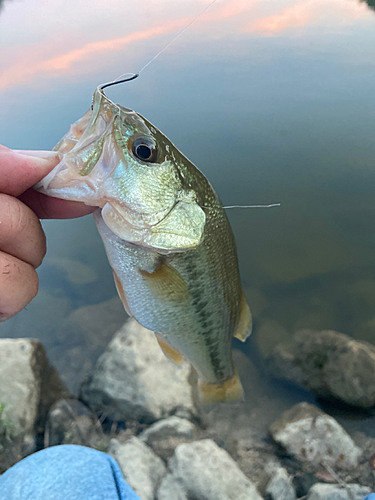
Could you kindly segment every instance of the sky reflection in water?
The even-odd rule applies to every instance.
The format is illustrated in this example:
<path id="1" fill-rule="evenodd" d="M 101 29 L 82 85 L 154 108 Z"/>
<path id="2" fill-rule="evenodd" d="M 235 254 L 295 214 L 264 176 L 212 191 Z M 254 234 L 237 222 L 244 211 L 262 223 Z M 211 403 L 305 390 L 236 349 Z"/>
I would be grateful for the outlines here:
<path id="1" fill-rule="evenodd" d="M 370 325 L 375 316 L 374 145 L 375 13 L 365 2 L 357 0 L 280 0 L 275 2 L 230 0 L 217 2 L 133 82 L 107 91 L 112 100 L 138 111 L 165 133 L 208 177 L 226 205 L 282 202 L 280 209 L 229 211 L 229 216 L 236 235 L 244 287 L 255 315 L 258 332 L 266 321 L 272 321 L 281 338 L 301 327 L 332 328 L 374 343 L 375 331 Z M 95 87 L 123 73 L 138 71 L 210 2 L 204 1 L 149 0 L 141 5 L 125 0 L 91 1 L 56 0 L 52 2 L 4 0 L 0 13 L 0 142 L 12 148 L 48 149 L 54 146 L 71 124 L 88 110 Z M 40 271 L 42 295 L 19 316 L 0 328 L 0 335 L 33 335 L 42 338 L 57 364 L 61 351 L 80 349 L 69 336 L 65 337 L 49 324 L 53 308 L 63 311 L 60 322 L 78 307 L 108 300 L 115 294 L 110 270 L 91 218 L 79 221 L 45 222 L 50 251 Z M 42 323 L 29 328 L 31 315 Z M 46 296 L 57 300 L 47 306 Z"/>

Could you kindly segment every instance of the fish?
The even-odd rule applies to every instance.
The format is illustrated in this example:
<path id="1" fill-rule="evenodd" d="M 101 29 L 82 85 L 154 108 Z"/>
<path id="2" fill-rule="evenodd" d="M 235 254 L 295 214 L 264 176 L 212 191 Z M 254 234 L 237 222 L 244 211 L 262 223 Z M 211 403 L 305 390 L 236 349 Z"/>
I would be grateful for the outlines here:
<path id="1" fill-rule="evenodd" d="M 91 109 L 80 119 L 71 126 L 69 131 L 54 148 L 62 161 L 34 188 L 47 195 L 97 206 L 94 217 L 112 269 L 117 290 L 127 313 L 146 328 L 154 332 L 161 348 L 169 359 L 180 365 L 186 357 L 198 372 L 198 385 L 202 403 L 207 404 L 236 401 L 244 397 L 242 385 L 232 359 L 232 337 L 245 341 L 251 332 L 252 318 L 241 284 L 235 239 L 223 206 L 213 187 L 200 170 L 181 153 L 164 134 L 137 112 L 113 103 L 99 86 L 94 93 Z"/>

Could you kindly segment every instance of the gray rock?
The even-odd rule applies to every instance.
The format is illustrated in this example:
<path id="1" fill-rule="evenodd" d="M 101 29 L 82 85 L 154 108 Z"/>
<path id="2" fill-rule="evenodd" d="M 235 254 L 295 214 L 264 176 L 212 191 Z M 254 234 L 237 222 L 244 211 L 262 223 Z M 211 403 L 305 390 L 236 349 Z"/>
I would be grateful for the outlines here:
<path id="1" fill-rule="evenodd" d="M 188 420 L 173 416 L 172 416 L 165 419 L 163 419 L 153 424 L 140 435 L 139 439 L 149 445 L 155 441 L 173 437 L 188 439 L 192 439 L 195 428 L 194 424 Z"/>
<path id="2" fill-rule="evenodd" d="M 335 484 L 327 484 L 317 483 L 310 488 L 307 498 L 307 500 L 361 500 L 372 492 L 370 488 L 361 486 L 357 484 L 347 484 L 345 488 L 339 486 Z"/>
<path id="3" fill-rule="evenodd" d="M 277 346 L 267 360 L 268 366 L 275 376 L 284 378 L 311 390 L 317 395 L 323 397 L 333 397 L 351 405 L 368 408 L 375 404 L 375 346 L 365 342 L 356 341 L 345 335 L 334 331 L 324 331 L 318 332 L 310 330 L 305 330 L 296 333 L 292 342 Z"/>
<path id="4" fill-rule="evenodd" d="M 116 439 L 111 439 L 110 446 L 108 453 L 113 456 L 119 465 L 124 478 L 140 497 L 143 500 L 154 500 L 155 495 L 162 478 L 166 472 L 166 468 L 162 460 L 153 453 L 151 449 L 137 438 L 133 437 L 123 445 Z"/>
<path id="5" fill-rule="evenodd" d="M 284 468 L 279 465 L 273 463 L 268 465 L 267 472 L 272 476 L 266 488 L 266 493 L 271 496 L 272 500 L 296 500 L 296 493 L 292 485 L 292 479 Z"/>
<path id="6" fill-rule="evenodd" d="M 273 423 L 270 428 L 271 437 L 292 455 L 301 460 L 316 466 L 325 463 L 341 469 L 351 469 L 356 467 L 363 451 L 357 446 L 337 421 L 314 406 L 307 403 L 299 403 L 282 414 L 281 419 Z"/>
<path id="7" fill-rule="evenodd" d="M 264 496 L 266 491 L 267 486 L 274 471 L 270 471 L 268 466 L 271 460 L 274 460 L 275 448 L 275 444 L 268 442 L 259 442 L 252 439 L 241 439 L 236 440 L 235 461 L 241 470 L 254 484 L 262 496 Z"/>
<path id="8" fill-rule="evenodd" d="M 241 472 L 237 465 L 227 452 L 220 448 L 212 440 L 206 439 L 188 444 L 182 444 L 177 447 L 174 455 L 170 461 L 169 466 L 174 478 L 182 487 L 188 498 L 193 498 L 197 500 L 261 500 L 261 497 L 253 483 Z"/>
<path id="9" fill-rule="evenodd" d="M 96 415 L 92 412 L 82 403 L 74 399 L 61 399 L 51 407 L 48 417 L 44 438 L 44 443 L 45 447 L 63 444 L 74 444 L 86 446 L 98 449 L 102 451 L 107 450 L 109 443 L 109 437 L 104 434 L 101 424 Z"/>
<path id="10" fill-rule="evenodd" d="M 156 499 L 159 500 L 189 500 L 180 481 L 174 478 L 173 474 L 167 474 L 163 479 L 159 488 L 157 492 Z"/>
<path id="11" fill-rule="evenodd" d="M 193 399 L 192 387 L 189 381 L 191 374 L 191 365 L 185 361 L 179 368 L 166 358 L 159 346 L 153 333 L 144 328 L 131 318 L 114 337 L 96 364 L 93 374 L 84 382 L 81 388 L 80 398 L 90 406 L 96 412 L 103 413 L 113 420 L 118 421 L 130 419 L 146 423 L 150 423 L 181 411 L 185 414 L 192 416 L 198 415 Z"/>
<path id="12" fill-rule="evenodd" d="M 43 345 L 40 341 L 32 339 L 0 339 L 0 389 L 1 421 L 8 429 L 9 436 L 21 436 L 29 452 L 33 450 L 35 434 L 38 427 L 44 427 L 49 408 L 59 397 L 69 397 L 68 392 L 61 382 L 55 370 L 49 363 Z"/>

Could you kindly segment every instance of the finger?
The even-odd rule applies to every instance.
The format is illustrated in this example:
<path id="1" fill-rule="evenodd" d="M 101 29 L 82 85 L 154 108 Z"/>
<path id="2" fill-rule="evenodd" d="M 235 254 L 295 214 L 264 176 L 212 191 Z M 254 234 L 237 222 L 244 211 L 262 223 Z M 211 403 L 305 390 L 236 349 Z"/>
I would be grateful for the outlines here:
<path id="1" fill-rule="evenodd" d="M 49 173 L 59 162 L 59 157 L 57 153 L 51 156 L 50 152 L 46 152 L 48 158 L 44 158 L 19 154 L 5 147 L 0 145 L 0 160 L 1 164 L 0 191 L 1 192 L 15 196 L 18 196 L 27 189 L 39 181 Z"/>
<path id="2" fill-rule="evenodd" d="M 32 210 L 16 198 L 4 194 L 0 194 L 0 250 L 21 260 L 26 262 L 36 268 L 40 265 L 46 252 L 46 242 L 44 233 L 42 227 L 38 218 Z"/>
<path id="3" fill-rule="evenodd" d="M 80 202 L 63 200 L 57 198 L 53 198 L 38 192 L 31 188 L 24 192 L 19 198 L 24 203 L 34 211 L 39 218 L 67 219 L 80 217 L 94 212 L 99 207 L 92 207 Z"/>
<path id="4" fill-rule="evenodd" d="M 29 264 L 20 260 L 13 256 L 0 252 L 0 321 L 4 321 L 14 316 L 19 312 L 36 296 L 38 289 L 38 276 L 34 268 Z"/>

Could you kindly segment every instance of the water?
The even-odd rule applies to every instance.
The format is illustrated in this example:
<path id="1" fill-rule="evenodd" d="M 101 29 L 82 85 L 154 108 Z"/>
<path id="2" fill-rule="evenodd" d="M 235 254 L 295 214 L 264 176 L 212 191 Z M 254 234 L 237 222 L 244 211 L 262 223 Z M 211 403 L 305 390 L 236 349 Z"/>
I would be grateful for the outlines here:
<path id="1" fill-rule="evenodd" d="M 277 0 L 273 2 L 220 0 L 141 74 L 138 80 L 107 91 L 111 99 L 146 116 L 176 144 L 208 177 L 226 205 L 281 203 L 281 207 L 269 209 L 230 210 L 228 214 L 236 236 L 243 284 L 254 315 L 258 336 L 241 348 L 262 371 L 258 349 L 267 353 L 270 344 L 288 338 L 297 328 L 329 328 L 375 343 L 375 242 L 374 155 L 375 11 L 360 0 Z M 208 4 L 202 1 L 181 2 L 148 0 L 142 4 L 121 0 L 107 2 L 62 0 L 53 2 L 4 0 L 0 8 L 0 136 L 2 144 L 19 149 L 50 149 L 75 121 L 87 111 L 95 87 L 125 72 L 135 72 L 145 65 L 172 37 Z M 39 272 L 41 285 L 39 297 L 18 316 L 0 327 L 0 336 L 38 336 L 45 344 L 50 357 L 73 391 L 125 317 L 116 300 L 111 271 L 91 217 L 73 221 L 45 221 L 49 252 Z M 242 376 L 252 411 L 271 401 L 274 414 L 311 395 L 255 377 L 248 360 L 241 358 Z M 354 425 L 347 417 L 355 418 L 357 428 L 368 428 L 372 421 L 359 414 L 339 414 L 347 426 Z M 258 333 L 271 324 L 275 334 L 269 342 Z M 94 311 L 111 311 L 100 324 L 103 313 Z M 110 300 L 101 310 L 94 306 Z"/>

